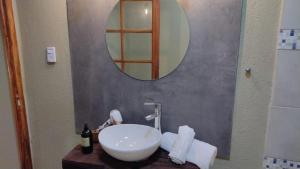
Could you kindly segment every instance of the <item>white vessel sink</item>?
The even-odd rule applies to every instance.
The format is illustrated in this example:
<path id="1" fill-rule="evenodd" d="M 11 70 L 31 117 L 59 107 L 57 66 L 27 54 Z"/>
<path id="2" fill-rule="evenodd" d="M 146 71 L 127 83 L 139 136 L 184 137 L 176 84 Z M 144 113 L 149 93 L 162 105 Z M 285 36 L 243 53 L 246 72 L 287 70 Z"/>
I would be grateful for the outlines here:
<path id="1" fill-rule="evenodd" d="M 119 124 L 121 125 L 116 125 L 108 127 L 104 129 L 99 133 L 98 138 L 101 145 L 105 152 L 117 159 L 124 161 L 138 161 L 143 160 L 147 158 L 153 154 L 158 148 L 160 146 L 161 134 L 157 129 L 148 126 L 133 124 Z"/>

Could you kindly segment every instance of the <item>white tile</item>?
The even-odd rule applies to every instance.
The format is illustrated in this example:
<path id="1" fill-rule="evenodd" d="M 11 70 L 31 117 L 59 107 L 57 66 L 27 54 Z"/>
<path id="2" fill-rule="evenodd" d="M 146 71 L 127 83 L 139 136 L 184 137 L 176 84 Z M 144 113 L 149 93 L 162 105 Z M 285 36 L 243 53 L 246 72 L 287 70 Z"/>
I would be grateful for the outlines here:
<path id="1" fill-rule="evenodd" d="M 284 5 L 283 12 L 282 23 L 281 28 L 293 29 L 300 28 L 300 9 L 299 11 L 300 5 L 300 0 L 284 0 Z"/>
<path id="2" fill-rule="evenodd" d="M 265 155 L 277 158 L 286 159 L 293 161 L 300 161 L 300 109 L 296 108 L 288 108 L 272 107 L 269 117 L 267 134 L 265 150 Z"/>
<path id="3" fill-rule="evenodd" d="M 278 45 L 279 43 L 278 49 L 297 50 L 295 49 L 299 48 L 300 44 L 298 41 L 299 38 L 300 40 L 300 29 L 281 29 L 279 33 L 279 36 L 278 41 L 279 39 Z"/>
<path id="4" fill-rule="evenodd" d="M 296 51 L 280 50 L 282 51 L 278 51 L 278 55 L 276 64 L 275 68 L 276 72 L 276 75 L 274 80 L 274 84 L 273 99 L 272 104 L 273 106 L 288 107 L 296 107 L 300 108 L 300 51 Z"/>
<path id="5" fill-rule="evenodd" d="M 264 161 L 263 162 L 264 169 L 299 169 L 300 167 L 298 166 L 299 162 L 292 161 L 269 157 L 265 157 Z"/>

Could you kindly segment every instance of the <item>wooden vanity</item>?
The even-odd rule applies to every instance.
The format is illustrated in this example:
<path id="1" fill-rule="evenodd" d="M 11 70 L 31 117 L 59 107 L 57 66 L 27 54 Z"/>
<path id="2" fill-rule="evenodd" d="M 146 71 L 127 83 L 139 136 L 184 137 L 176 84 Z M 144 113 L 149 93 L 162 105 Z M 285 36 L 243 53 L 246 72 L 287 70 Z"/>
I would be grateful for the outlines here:
<path id="1" fill-rule="evenodd" d="M 62 159 L 62 165 L 63 169 L 199 169 L 198 167 L 190 163 L 186 163 L 185 165 L 177 165 L 171 162 L 166 151 L 159 149 L 148 159 L 144 161 L 138 162 L 126 162 L 120 161 L 111 157 L 107 154 L 106 154 L 98 143 L 94 144 L 94 149 L 93 153 L 88 155 L 84 155 L 81 151 L 80 145 L 77 146 Z"/>

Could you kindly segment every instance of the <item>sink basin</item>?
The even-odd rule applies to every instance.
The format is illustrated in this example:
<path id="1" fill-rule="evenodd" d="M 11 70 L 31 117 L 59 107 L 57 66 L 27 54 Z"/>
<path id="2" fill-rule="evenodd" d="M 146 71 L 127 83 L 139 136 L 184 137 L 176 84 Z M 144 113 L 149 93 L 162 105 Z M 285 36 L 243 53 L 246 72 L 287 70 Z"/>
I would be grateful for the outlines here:
<path id="1" fill-rule="evenodd" d="M 116 125 L 108 127 L 104 129 L 99 133 L 98 138 L 101 145 L 105 152 L 117 159 L 124 161 L 130 161 L 128 162 L 136 161 L 140 161 L 145 159 L 152 155 L 156 151 L 160 145 L 160 141 L 162 136 L 160 132 L 156 129 L 148 126 L 135 124 L 119 124 L 121 125 Z"/>

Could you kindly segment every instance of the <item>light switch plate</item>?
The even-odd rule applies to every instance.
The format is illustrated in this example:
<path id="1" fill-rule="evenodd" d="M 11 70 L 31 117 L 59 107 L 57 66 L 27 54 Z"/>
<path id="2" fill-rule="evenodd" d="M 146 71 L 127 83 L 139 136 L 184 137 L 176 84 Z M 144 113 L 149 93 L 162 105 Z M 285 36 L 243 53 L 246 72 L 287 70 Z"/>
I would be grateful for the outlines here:
<path id="1" fill-rule="evenodd" d="M 47 61 L 49 63 L 56 63 L 56 48 L 54 47 L 47 47 L 46 51 Z"/>

